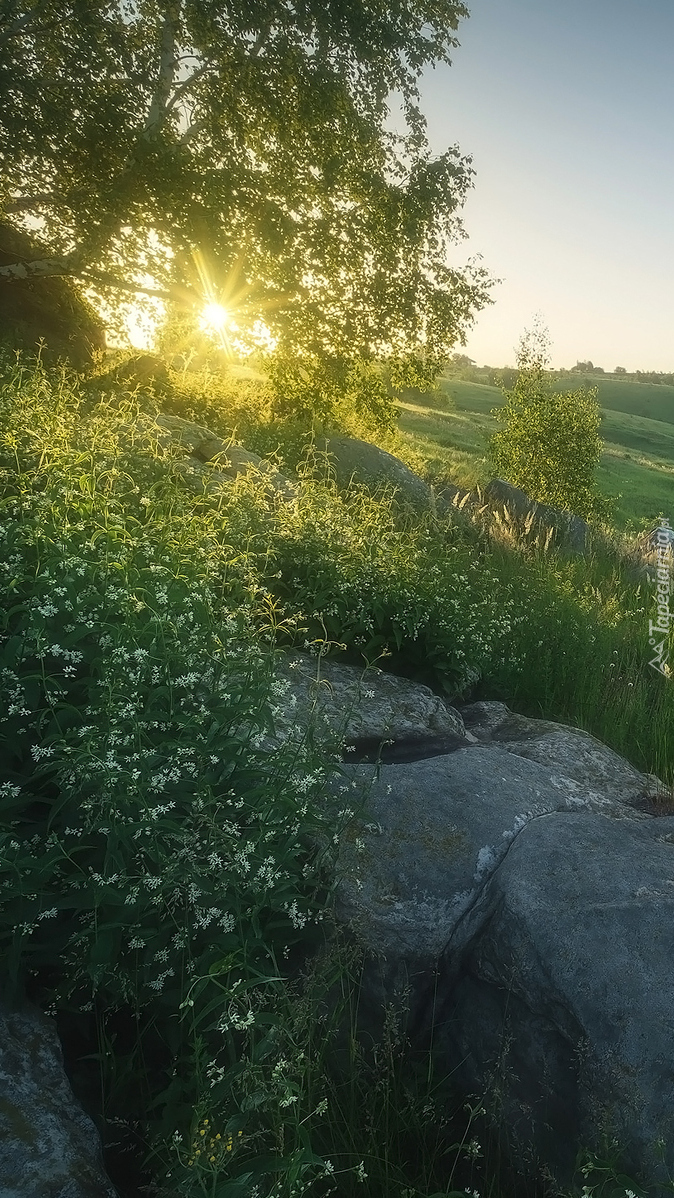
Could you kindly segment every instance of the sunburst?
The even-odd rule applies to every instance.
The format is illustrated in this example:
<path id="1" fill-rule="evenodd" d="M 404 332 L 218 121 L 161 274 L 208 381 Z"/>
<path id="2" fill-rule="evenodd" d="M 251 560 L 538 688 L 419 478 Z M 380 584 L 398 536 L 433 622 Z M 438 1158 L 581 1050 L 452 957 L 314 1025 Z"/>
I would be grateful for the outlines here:
<path id="1" fill-rule="evenodd" d="M 216 302 L 208 302 L 204 308 L 199 322 L 201 330 L 222 334 L 229 320 L 229 314 L 226 308 Z"/>

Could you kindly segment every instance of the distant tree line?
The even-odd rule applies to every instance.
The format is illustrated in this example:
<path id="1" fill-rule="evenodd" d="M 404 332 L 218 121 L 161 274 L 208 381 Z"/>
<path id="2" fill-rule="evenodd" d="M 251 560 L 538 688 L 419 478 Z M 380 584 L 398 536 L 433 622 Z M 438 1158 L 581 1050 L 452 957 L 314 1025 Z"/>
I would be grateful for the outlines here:
<path id="1" fill-rule="evenodd" d="M 517 368 L 507 367 L 477 366 L 475 362 L 465 354 L 455 353 L 447 364 L 444 371 L 445 377 L 459 381 L 467 381 L 498 386 L 510 391 L 513 386 L 518 374 Z M 587 375 L 604 376 L 608 378 L 619 378 L 626 381 L 669 385 L 674 386 L 674 372 L 628 372 L 623 366 L 616 366 L 612 372 L 605 370 L 589 361 L 577 361 L 576 365 L 568 369 L 545 372 L 552 377 L 566 377 L 570 375 Z"/>
<path id="2" fill-rule="evenodd" d="M 593 365 L 592 361 L 579 361 L 567 371 L 563 370 L 559 372 L 562 376 L 569 374 L 584 374 L 605 375 L 609 377 L 618 377 L 627 381 L 661 384 L 674 385 L 674 373 L 658 372 L 651 371 L 647 372 L 637 371 L 629 373 L 623 366 L 616 366 L 612 372 L 606 371 L 601 367 Z"/>

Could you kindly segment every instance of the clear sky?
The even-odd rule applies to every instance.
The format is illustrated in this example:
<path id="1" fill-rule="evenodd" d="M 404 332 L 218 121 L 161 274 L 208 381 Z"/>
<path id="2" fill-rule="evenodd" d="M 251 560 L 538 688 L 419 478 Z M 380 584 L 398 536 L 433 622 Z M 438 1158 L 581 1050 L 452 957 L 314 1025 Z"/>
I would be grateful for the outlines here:
<path id="1" fill-rule="evenodd" d="M 451 256 L 456 264 L 479 252 L 490 273 L 504 280 L 491 291 L 496 302 L 479 315 L 463 351 L 482 365 L 514 365 L 516 345 L 537 312 L 550 330 L 552 365 L 557 369 L 587 359 L 609 371 L 619 364 L 627 369 L 674 371 L 674 0 L 471 0 L 466 0 L 472 16 L 460 25 L 451 64 L 426 72 L 420 89 L 434 153 L 455 144 L 472 157 L 477 176 L 462 215 L 468 237 Z"/>

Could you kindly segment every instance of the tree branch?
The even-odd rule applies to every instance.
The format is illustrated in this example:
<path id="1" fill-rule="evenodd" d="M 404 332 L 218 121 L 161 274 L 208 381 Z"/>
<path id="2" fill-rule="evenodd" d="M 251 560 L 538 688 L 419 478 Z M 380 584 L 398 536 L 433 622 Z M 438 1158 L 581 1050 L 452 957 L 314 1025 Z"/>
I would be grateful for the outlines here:
<path id="1" fill-rule="evenodd" d="M 207 123 L 206 119 L 199 119 L 188 127 L 179 140 L 179 145 L 184 146 L 188 144 L 194 136 L 195 136 L 202 130 L 207 127 Z"/>
<path id="2" fill-rule="evenodd" d="M 250 54 L 250 58 L 256 58 L 269 39 L 273 22 L 269 21 L 264 29 L 261 30 L 251 49 Z"/>
<path id="3" fill-rule="evenodd" d="M 21 212 L 30 210 L 56 198 L 55 193 L 49 192 L 42 192 L 34 195 L 19 197 L 5 205 L 5 210 L 8 214 Z"/>
<path id="4" fill-rule="evenodd" d="M 167 115 L 181 98 L 191 87 L 194 82 L 205 74 L 209 68 L 213 65 L 213 59 L 207 60 L 188 77 L 175 87 L 173 94 L 165 109 Z"/>
<path id="5" fill-rule="evenodd" d="M 170 292 L 133 283 L 126 282 L 109 272 L 94 270 L 78 271 L 68 259 L 60 258 L 45 258 L 27 262 L 18 262 L 0 266 L 0 280 L 9 283 L 47 277 L 76 277 L 86 283 L 99 284 L 136 294 L 143 294 L 169 301 L 175 299 L 175 295 Z"/>
<path id="6" fill-rule="evenodd" d="M 40 10 L 44 10 L 47 5 L 47 0 L 39 0 L 34 9 L 16 20 L 4 29 L 0 28 L 0 44 L 21 33 L 30 32 L 29 26 L 31 21 L 40 15 Z"/>
<path id="7" fill-rule="evenodd" d="M 42 277 L 68 275 L 72 273 L 65 259 L 57 258 L 47 258 L 29 262 L 17 262 L 0 266 L 0 279 L 9 282 L 31 279 L 37 277 Z"/>
<path id="8" fill-rule="evenodd" d="M 152 288 L 137 284 L 126 283 L 111 273 L 93 270 L 77 276 L 85 282 L 94 284 L 98 283 L 134 294 L 141 294 L 169 301 L 174 301 L 176 297 L 174 293 L 156 288 Z"/>

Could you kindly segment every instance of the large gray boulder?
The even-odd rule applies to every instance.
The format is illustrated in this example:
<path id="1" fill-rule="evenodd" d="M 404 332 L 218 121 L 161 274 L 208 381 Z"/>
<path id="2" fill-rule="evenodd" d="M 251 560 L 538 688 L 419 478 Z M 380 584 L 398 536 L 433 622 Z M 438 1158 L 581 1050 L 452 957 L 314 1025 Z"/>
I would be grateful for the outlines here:
<path id="1" fill-rule="evenodd" d="M 386 483 L 395 488 L 398 499 L 417 509 L 426 511 L 432 508 L 432 493 L 429 485 L 393 455 L 368 442 L 344 436 L 333 436 L 317 441 L 317 449 L 326 453 L 339 487 L 346 488 L 353 482 L 373 488 Z"/>
<path id="2" fill-rule="evenodd" d="M 588 553 L 592 544 L 592 533 L 588 524 L 579 517 L 571 513 L 561 511 L 531 499 L 525 492 L 502 479 L 492 479 L 484 488 L 484 500 L 491 507 L 505 507 L 507 511 L 519 521 L 524 521 L 530 518 L 540 528 L 552 529 L 556 543 L 578 554 Z"/>
<path id="3" fill-rule="evenodd" d="M 326 454 L 338 487 L 345 490 L 354 484 L 363 485 L 371 489 L 383 486 L 393 488 L 397 502 L 420 513 L 430 512 L 440 516 L 451 516 L 452 523 L 462 528 L 469 528 L 470 522 L 462 504 L 453 502 L 453 495 L 449 489 L 438 492 L 395 456 L 377 446 L 359 439 L 336 435 L 318 440 L 316 448 Z"/>
<path id="4" fill-rule="evenodd" d="M 64 1071 L 62 1053 L 54 1022 L 29 1003 L 14 1011 L 0 1003 L 0 1195 L 4 1198 L 117 1198 L 117 1192 L 104 1172 L 100 1141 L 93 1123 L 76 1102 Z"/>
<path id="5" fill-rule="evenodd" d="M 260 741 L 260 747 L 271 749 L 285 742 L 302 739 L 309 727 L 315 741 L 353 760 L 376 760 L 380 755 L 387 760 L 408 760 L 451 751 L 477 740 L 468 732 L 458 711 L 424 685 L 387 673 L 376 667 L 365 669 L 341 663 L 325 656 L 317 657 L 298 651 L 285 651 L 275 656 L 273 689 L 275 700 L 273 707 L 274 733 Z"/>
<path id="6" fill-rule="evenodd" d="M 665 1186 L 674 1165 L 674 978 L 674 818 L 615 822 L 601 815 L 556 813 L 526 822 L 481 893 L 479 922 L 458 967 L 451 944 L 439 962 L 438 990 L 444 996 L 434 1015 L 434 1043 L 439 1059 L 457 1070 L 455 1077 L 469 1092 L 484 1087 L 493 1071 L 500 1078 L 502 1097 L 501 1120 L 512 1146 L 531 1167 L 549 1167 L 562 1183 L 570 1179 L 579 1145 L 600 1151 L 603 1143 L 617 1142 L 625 1171 L 647 1185 Z"/>
<path id="7" fill-rule="evenodd" d="M 664 1182 L 654 1140 L 664 1138 L 666 1165 L 674 1169 L 674 1075 L 668 1065 L 674 1057 L 674 817 L 668 816 L 663 782 L 638 770 L 587 733 L 547 721 L 526 720 L 497 704 L 472 704 L 459 713 L 475 741 L 450 753 L 404 764 L 344 766 L 324 802 L 335 817 L 343 809 L 345 785 L 355 813 L 339 836 L 335 918 L 365 954 L 357 1033 L 364 1048 L 381 1039 L 386 1005 L 392 1005 L 416 1049 L 432 1045 L 436 1067 L 468 1096 L 488 1087 L 495 1075 L 502 1098 L 503 1129 L 513 1163 L 535 1177 L 548 1168 L 560 1186 L 569 1185 L 578 1149 L 602 1150 L 604 1133 L 615 1134 L 624 1152 L 624 1167 L 649 1184 Z"/>

